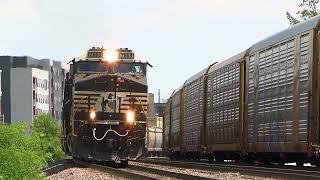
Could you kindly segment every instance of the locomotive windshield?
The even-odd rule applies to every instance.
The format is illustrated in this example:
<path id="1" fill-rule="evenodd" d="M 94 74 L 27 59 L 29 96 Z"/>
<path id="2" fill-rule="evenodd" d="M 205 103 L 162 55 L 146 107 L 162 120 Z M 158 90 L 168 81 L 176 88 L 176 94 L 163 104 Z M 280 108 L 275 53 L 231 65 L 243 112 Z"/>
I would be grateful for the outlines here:
<path id="1" fill-rule="evenodd" d="M 146 66 L 145 68 L 145 64 L 141 63 L 115 63 L 97 62 L 88 61 L 84 62 L 77 62 L 77 71 L 80 72 L 106 72 L 111 74 L 114 73 L 141 73 L 146 74 L 145 72 Z"/>

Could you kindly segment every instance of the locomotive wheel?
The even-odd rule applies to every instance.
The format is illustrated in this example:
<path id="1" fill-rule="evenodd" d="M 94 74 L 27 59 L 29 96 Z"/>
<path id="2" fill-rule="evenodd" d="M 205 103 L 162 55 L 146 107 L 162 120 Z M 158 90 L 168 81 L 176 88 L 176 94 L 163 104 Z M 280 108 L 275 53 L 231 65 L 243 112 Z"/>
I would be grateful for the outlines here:
<path id="1" fill-rule="evenodd" d="M 72 136 L 71 132 L 69 132 L 66 139 L 66 149 L 68 153 L 72 154 Z"/>
<path id="2" fill-rule="evenodd" d="M 304 166 L 304 162 L 302 161 L 297 161 L 296 164 L 296 166 L 301 167 L 303 167 Z"/>
<path id="3" fill-rule="evenodd" d="M 283 160 L 279 160 L 278 163 L 279 166 L 284 166 L 285 165 L 285 161 Z"/>
<path id="4" fill-rule="evenodd" d="M 221 154 L 220 156 L 216 156 L 215 161 L 215 162 L 219 163 L 223 163 L 224 161 L 224 157 L 222 156 L 221 158 Z"/>
<path id="5" fill-rule="evenodd" d="M 128 160 L 122 160 L 120 164 L 120 167 L 124 168 L 128 167 Z"/>
<path id="6" fill-rule="evenodd" d="M 215 161 L 215 159 L 213 155 L 210 154 L 208 155 L 209 163 L 213 164 Z"/>

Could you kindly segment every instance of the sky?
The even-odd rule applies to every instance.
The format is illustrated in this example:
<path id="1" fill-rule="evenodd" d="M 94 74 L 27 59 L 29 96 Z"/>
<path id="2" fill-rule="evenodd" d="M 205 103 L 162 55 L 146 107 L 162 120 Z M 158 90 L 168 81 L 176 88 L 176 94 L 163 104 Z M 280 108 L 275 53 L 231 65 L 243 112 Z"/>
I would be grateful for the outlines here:
<path id="1" fill-rule="evenodd" d="M 148 69 L 149 92 L 156 93 L 160 88 L 162 100 L 168 98 L 175 89 L 183 84 L 185 80 L 215 62 L 224 60 L 244 50 L 260 40 L 290 27 L 284 12 L 288 11 L 294 14 L 301 0 L 196 0 L 0 0 L 0 55 L 25 55 L 37 58 L 48 58 L 65 62 L 85 53 L 91 46 L 102 46 L 106 48 L 114 48 L 127 47 L 134 50 L 139 59 L 146 60 L 155 67 Z"/>

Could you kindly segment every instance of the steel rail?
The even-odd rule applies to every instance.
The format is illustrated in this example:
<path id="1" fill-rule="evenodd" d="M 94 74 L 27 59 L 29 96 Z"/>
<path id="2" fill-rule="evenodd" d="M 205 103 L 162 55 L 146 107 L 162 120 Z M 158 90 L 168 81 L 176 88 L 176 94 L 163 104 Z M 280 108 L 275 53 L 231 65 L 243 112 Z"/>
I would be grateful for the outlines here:
<path id="1" fill-rule="evenodd" d="M 212 178 L 209 178 L 201 176 L 197 176 L 183 173 L 170 171 L 164 170 L 148 167 L 143 166 L 135 165 L 130 164 L 130 161 L 129 163 L 129 168 L 132 169 L 139 171 L 144 171 L 155 174 L 162 175 L 179 179 L 197 180 L 212 180 Z"/>
<path id="2" fill-rule="evenodd" d="M 223 164 L 213 164 L 197 162 L 175 161 L 166 160 L 148 159 L 141 159 L 136 161 L 138 162 L 154 164 L 170 166 L 174 167 L 198 169 L 212 171 L 234 172 L 238 172 L 242 174 L 259 176 L 266 177 L 278 178 L 291 179 L 320 179 L 320 171 L 316 171 L 316 168 L 308 168 L 308 170 L 286 168 L 278 167 L 280 168 L 270 167 L 253 166 L 245 165 L 237 165 L 231 164 L 233 165 Z"/>
<path id="3" fill-rule="evenodd" d="M 169 171 L 148 167 L 138 165 L 130 164 L 130 161 L 127 168 L 115 168 L 91 163 L 77 160 L 74 160 L 74 163 L 82 166 L 98 170 L 103 172 L 107 172 L 118 176 L 125 177 L 131 179 L 149 179 L 153 180 L 154 179 L 173 178 L 181 179 L 194 180 L 210 180 L 213 178 L 209 178 L 201 176 L 197 176 L 178 172 Z M 154 177 L 146 175 L 143 175 L 143 173 L 147 173 L 155 175 Z M 158 178 L 156 176 L 161 176 L 162 177 Z"/>

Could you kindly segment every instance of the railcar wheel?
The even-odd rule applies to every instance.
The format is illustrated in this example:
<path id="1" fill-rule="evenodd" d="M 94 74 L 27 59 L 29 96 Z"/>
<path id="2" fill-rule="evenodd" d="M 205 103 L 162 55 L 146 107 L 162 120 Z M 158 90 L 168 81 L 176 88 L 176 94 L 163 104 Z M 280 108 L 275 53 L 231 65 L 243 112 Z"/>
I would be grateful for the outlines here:
<path id="1" fill-rule="evenodd" d="M 270 162 L 268 158 L 260 157 L 258 158 L 258 162 L 263 164 L 264 165 L 270 165 Z"/>
<path id="2" fill-rule="evenodd" d="M 124 168 L 128 167 L 128 160 L 122 160 L 120 164 L 121 169 L 122 168 Z"/>

